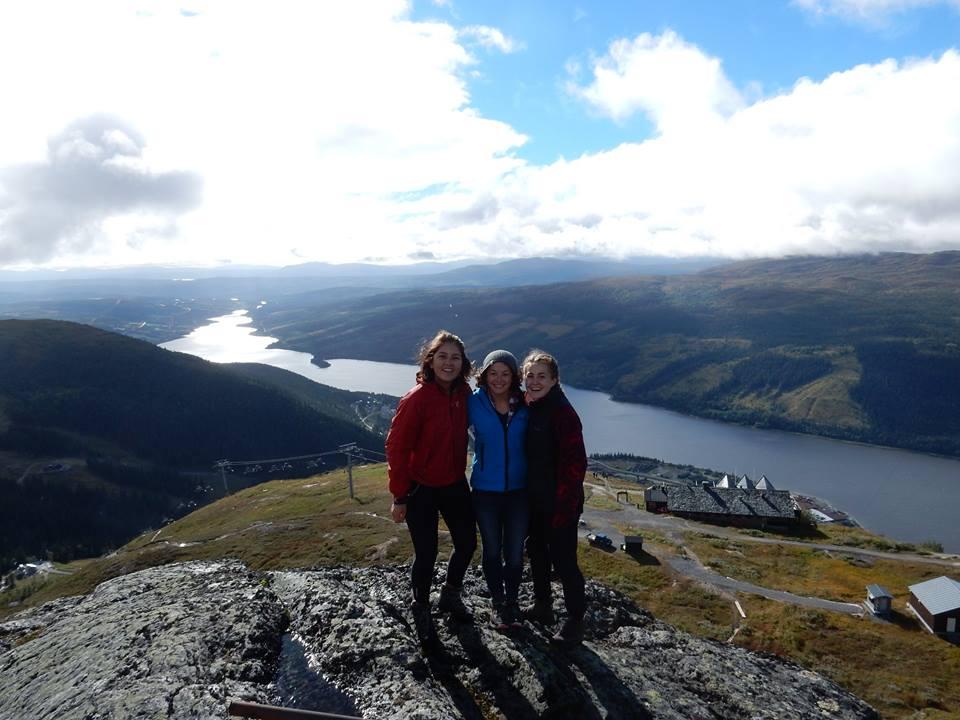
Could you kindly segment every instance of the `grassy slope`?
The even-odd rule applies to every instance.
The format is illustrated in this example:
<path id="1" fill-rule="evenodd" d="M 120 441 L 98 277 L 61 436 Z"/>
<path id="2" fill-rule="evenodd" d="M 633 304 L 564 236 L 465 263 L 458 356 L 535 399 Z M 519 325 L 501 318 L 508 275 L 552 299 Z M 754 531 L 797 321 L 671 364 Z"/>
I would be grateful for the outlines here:
<path id="1" fill-rule="evenodd" d="M 31 605 L 67 594 L 86 593 L 105 579 L 156 564 L 187 559 L 237 557 L 257 569 L 295 568 L 343 563 L 360 564 L 406 562 L 413 552 L 405 529 L 389 521 L 384 465 L 355 469 L 355 499 L 349 499 L 345 472 L 341 470 L 303 480 L 274 481 L 236 493 L 161 529 L 143 534 L 113 556 L 72 564 L 73 575 L 55 577 L 42 584 L 34 584 L 26 602 Z M 775 652 L 828 675 L 876 706 L 886 718 L 948 717 L 960 711 L 960 694 L 954 681 L 960 665 L 957 649 L 923 632 L 902 613 L 902 596 L 897 598 L 898 623 L 882 624 L 796 608 L 741 594 L 748 616 L 734 642 L 754 649 Z M 930 569 L 892 561 L 878 561 L 870 569 L 803 548 L 772 548 L 699 536 L 689 540 L 706 562 L 721 562 L 730 575 L 787 589 L 859 601 L 865 582 L 879 580 L 899 592 L 909 583 L 930 575 Z M 649 554 L 638 560 L 619 552 L 608 554 L 582 543 L 579 558 L 586 573 L 628 594 L 663 620 L 696 634 L 724 641 L 731 633 L 733 611 L 729 600 L 673 574 Z M 670 539 L 644 531 L 646 546 L 657 554 L 680 551 Z M 3 604 L 0 616 L 14 611 Z M 441 543 L 441 556 L 449 550 Z"/>
<path id="2" fill-rule="evenodd" d="M 960 305 L 960 253 L 842 258 L 804 258 L 740 263 L 691 276 L 618 278 L 558 285 L 485 290 L 425 290 L 382 295 L 320 308 L 297 308 L 289 297 L 282 313 L 267 306 L 254 313 L 257 326 L 280 338 L 284 346 L 313 353 L 318 357 L 353 357 L 400 362 L 409 361 L 419 341 L 443 325 L 461 333 L 475 357 L 502 345 L 518 353 L 532 346 L 543 346 L 560 356 L 564 378 L 576 386 L 605 390 L 622 399 L 655 404 L 717 418 L 956 454 L 960 454 L 960 388 L 943 381 L 960 373 L 960 318 L 953 309 Z"/>

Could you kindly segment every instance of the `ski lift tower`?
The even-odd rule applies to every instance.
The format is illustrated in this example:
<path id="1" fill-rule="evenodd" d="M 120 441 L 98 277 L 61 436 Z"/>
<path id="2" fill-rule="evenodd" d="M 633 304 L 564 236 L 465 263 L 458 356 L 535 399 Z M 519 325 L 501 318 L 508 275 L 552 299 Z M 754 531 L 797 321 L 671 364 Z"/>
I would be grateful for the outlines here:
<path id="1" fill-rule="evenodd" d="M 352 472 L 353 454 L 357 447 L 355 442 L 339 445 L 338 450 L 346 456 L 347 460 L 347 469 L 348 477 L 349 495 L 351 499 L 354 499 L 354 493 Z"/>
<path id="2" fill-rule="evenodd" d="M 230 466 L 230 461 L 226 459 L 222 459 L 217 461 L 214 465 L 215 468 L 219 469 L 221 476 L 223 484 L 225 494 L 229 494 L 229 492 L 226 475 L 226 468 Z"/>

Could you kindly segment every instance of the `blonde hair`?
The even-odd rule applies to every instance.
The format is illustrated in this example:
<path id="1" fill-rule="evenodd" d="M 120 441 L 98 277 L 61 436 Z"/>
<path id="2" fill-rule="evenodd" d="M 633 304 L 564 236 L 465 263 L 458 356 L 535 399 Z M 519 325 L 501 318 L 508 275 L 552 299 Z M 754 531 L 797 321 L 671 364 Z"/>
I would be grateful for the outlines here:
<path id="1" fill-rule="evenodd" d="M 525 374 L 529 366 L 540 363 L 545 364 L 548 368 L 552 378 L 558 381 L 560 379 L 558 363 L 554 356 L 540 349 L 531 349 L 525 357 L 522 363 L 523 373 Z"/>

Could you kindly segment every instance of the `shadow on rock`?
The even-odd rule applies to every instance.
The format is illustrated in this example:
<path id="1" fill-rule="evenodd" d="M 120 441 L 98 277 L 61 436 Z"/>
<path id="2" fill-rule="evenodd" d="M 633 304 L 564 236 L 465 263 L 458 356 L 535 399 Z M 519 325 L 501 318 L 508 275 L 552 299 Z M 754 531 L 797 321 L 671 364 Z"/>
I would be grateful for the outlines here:
<path id="1" fill-rule="evenodd" d="M 515 685 L 515 662 L 509 657 L 497 656 L 497 647 L 491 645 L 481 632 L 476 623 L 461 624 L 457 629 L 456 636 L 466 656 L 468 666 L 475 668 L 479 674 L 480 685 L 492 695 L 500 711 L 507 720 L 524 720 L 542 717 L 525 695 Z M 509 642 L 509 636 L 501 635 L 504 645 L 500 646 L 501 651 Z"/>

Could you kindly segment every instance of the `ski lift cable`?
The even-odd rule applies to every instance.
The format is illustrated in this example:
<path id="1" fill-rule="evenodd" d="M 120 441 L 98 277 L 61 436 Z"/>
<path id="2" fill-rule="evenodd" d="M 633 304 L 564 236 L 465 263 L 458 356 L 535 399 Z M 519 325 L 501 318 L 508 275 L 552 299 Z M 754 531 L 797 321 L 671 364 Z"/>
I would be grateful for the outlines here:
<path id="1" fill-rule="evenodd" d="M 339 454 L 343 454 L 344 450 L 338 449 L 305 455 L 281 458 L 255 460 L 239 461 L 222 460 L 217 462 L 215 466 L 234 467 L 240 467 L 259 464 L 284 462 L 285 461 L 290 461 L 309 460 L 326 456 Z"/>

